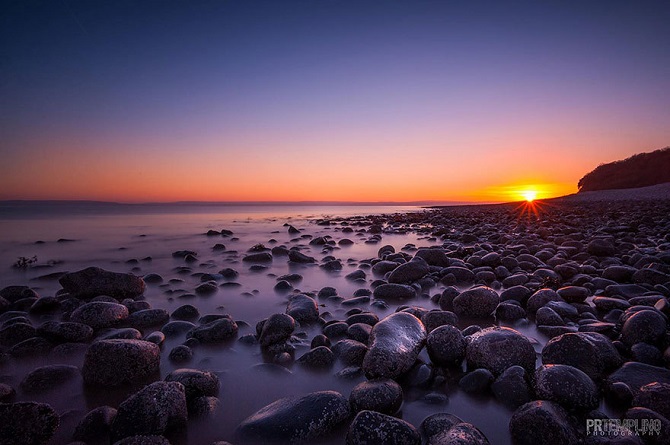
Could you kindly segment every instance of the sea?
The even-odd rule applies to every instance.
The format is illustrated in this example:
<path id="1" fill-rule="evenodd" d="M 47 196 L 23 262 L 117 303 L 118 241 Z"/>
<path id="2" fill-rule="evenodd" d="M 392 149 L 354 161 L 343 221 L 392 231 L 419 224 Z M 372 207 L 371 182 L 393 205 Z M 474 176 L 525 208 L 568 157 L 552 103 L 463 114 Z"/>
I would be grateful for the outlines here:
<path id="1" fill-rule="evenodd" d="M 29 285 L 42 296 L 54 296 L 60 288 L 57 279 L 60 273 L 95 266 L 118 272 L 129 272 L 141 276 L 154 272 L 164 278 L 162 283 L 148 285 L 144 297 L 154 308 L 163 308 L 170 312 L 185 304 L 195 305 L 201 314 L 230 314 L 240 325 L 239 337 L 256 333 L 255 324 L 275 313 L 284 313 L 289 293 L 275 291 L 276 280 L 284 274 L 297 273 L 303 278 L 294 284 L 293 292 L 317 292 L 325 286 L 334 287 L 340 297 L 349 298 L 376 279 L 368 268 L 365 282 L 352 281 L 344 277 L 359 268 L 361 260 L 375 258 L 380 247 L 390 243 L 397 251 L 440 244 L 437 240 L 413 233 L 384 234 L 380 243 L 370 243 L 368 234 L 356 227 L 353 232 L 342 232 L 342 224 L 320 225 L 319 220 L 354 216 L 428 211 L 420 206 L 226 205 L 171 204 L 141 205 L 86 203 L 23 203 L 0 203 L 0 288 L 11 285 Z M 282 397 L 297 396 L 320 390 L 335 390 L 347 397 L 355 385 L 365 380 L 362 375 L 347 379 L 336 375 L 344 366 L 338 362 L 331 370 L 319 371 L 306 369 L 294 363 L 281 369 L 276 365 L 267 366 L 268 360 L 257 345 L 234 341 L 223 344 L 195 347 L 193 360 L 186 364 L 173 363 L 167 358 L 171 349 L 185 341 L 185 335 L 165 339 L 161 355 L 161 379 L 176 368 L 187 367 L 215 372 L 221 380 L 218 407 L 212 417 L 190 420 L 187 431 L 170 437 L 173 444 L 207 444 L 221 439 L 235 443 L 235 429 L 240 422 L 261 408 Z M 79 380 L 71 381 L 54 391 L 38 394 L 24 394 L 19 386 L 22 379 L 36 367 L 51 364 L 71 364 L 81 367 L 84 356 L 80 353 L 66 359 L 49 355 L 15 361 L 0 366 L 0 380 L 18 389 L 17 400 L 32 400 L 49 403 L 62 415 L 60 428 L 51 443 L 68 443 L 77 423 L 91 409 L 104 405 L 116 406 L 138 388 L 105 389 L 88 387 Z M 510 444 L 507 424 L 512 411 L 489 395 L 481 396 L 467 394 L 450 384 L 437 388 L 405 385 L 404 404 L 397 416 L 418 427 L 427 416 L 441 411 L 454 414 L 480 428 L 493 444 Z M 342 271 L 327 271 L 317 265 L 307 266 L 290 264 L 285 258 L 276 258 L 263 268 L 253 268 L 242 259 L 250 249 L 256 245 L 298 247 L 321 262 L 327 255 L 340 259 L 343 265 Z M 215 274 L 223 268 L 233 268 L 240 274 L 206 297 L 194 292 L 204 273 Z M 322 331 L 319 325 L 298 327 L 295 359 L 308 351 L 311 339 Z M 351 308 L 332 300 L 319 300 L 319 308 L 323 318 L 344 320 Z M 323 251 L 321 246 L 309 246 L 309 239 L 325 235 L 337 242 L 347 237 L 355 243 L 348 245 L 337 245 L 334 251 Z M 171 254 L 179 249 L 196 252 L 197 261 L 189 264 Z M 367 304 L 359 309 L 374 311 L 381 318 L 395 311 L 396 306 L 381 308 Z M 34 326 L 60 316 L 56 314 L 29 315 Z M 344 429 L 320 441 L 329 444 L 344 443 Z M 425 294 L 411 303 L 430 309 L 438 308 Z M 207 230 L 231 230 L 232 236 L 206 236 Z M 31 263 L 25 268 L 12 267 L 21 258 Z M 298 235 L 287 233 L 289 224 L 302 231 Z M 431 362 L 424 349 L 419 358 L 426 363 Z M 224 244 L 224 249 L 213 249 L 214 244 Z"/>

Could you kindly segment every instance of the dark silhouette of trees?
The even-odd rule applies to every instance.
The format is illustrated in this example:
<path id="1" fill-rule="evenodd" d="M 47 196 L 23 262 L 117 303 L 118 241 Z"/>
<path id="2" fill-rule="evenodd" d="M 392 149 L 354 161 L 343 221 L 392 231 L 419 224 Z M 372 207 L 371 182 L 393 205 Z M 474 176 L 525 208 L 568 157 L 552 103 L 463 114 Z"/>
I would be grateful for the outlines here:
<path id="1" fill-rule="evenodd" d="M 578 183 L 579 191 L 589 191 L 617 189 L 645 187 L 667 182 L 670 182 L 670 146 L 648 153 L 642 153 L 634 155 L 626 159 L 600 165 L 580 179 Z"/>

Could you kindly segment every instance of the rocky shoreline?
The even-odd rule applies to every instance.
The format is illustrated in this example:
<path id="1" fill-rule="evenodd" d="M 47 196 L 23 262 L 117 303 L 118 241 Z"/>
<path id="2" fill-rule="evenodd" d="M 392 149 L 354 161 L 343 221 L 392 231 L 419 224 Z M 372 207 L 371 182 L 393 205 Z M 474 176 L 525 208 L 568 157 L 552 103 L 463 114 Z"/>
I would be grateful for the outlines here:
<path id="1" fill-rule="evenodd" d="M 482 433 L 482 426 L 465 421 L 448 410 L 449 387 L 507 408 L 509 438 L 517 444 L 601 444 L 622 439 L 615 429 L 604 435 L 593 434 L 589 421 L 611 419 L 602 407 L 624 419 L 640 419 L 659 429 L 626 436 L 625 443 L 670 444 L 670 302 L 670 199 L 576 201 L 567 199 L 533 203 L 451 207 L 401 214 L 321 219 L 299 228 L 286 223 L 282 229 L 292 240 L 267 247 L 261 243 L 230 250 L 235 235 L 228 228 L 204 233 L 214 252 L 228 252 L 229 267 L 207 272 L 195 251 L 183 250 L 169 253 L 180 265 L 167 276 L 132 262 L 133 272 L 113 272 L 96 267 L 54 274 L 61 287 L 54 295 L 42 295 L 27 282 L 0 289 L 0 371 L 4 377 L 0 386 L 0 443 L 145 444 L 188 443 L 183 433 L 198 422 L 215 421 L 220 405 L 236 404 L 221 394 L 220 376 L 192 360 L 202 350 L 243 347 L 262 358 L 257 365 L 270 373 L 291 373 L 291 368 L 352 382 L 350 394 L 328 389 L 282 398 L 245 417 L 231 436 L 214 443 L 330 443 L 485 444 L 499 441 Z M 263 307 L 262 321 L 237 320 L 234 313 L 200 313 L 198 302 L 251 276 L 273 281 L 281 310 Z M 59 412 L 38 396 L 69 385 L 99 394 L 121 392 L 124 398 L 101 396 L 84 411 Z M 169 284 L 181 276 L 197 277 L 199 283 L 177 309 L 169 311 L 143 297 L 153 287 L 169 292 Z M 416 424 L 403 419 L 404 405 L 413 391 L 422 391 L 424 400 L 442 408 Z M 357 284 L 358 290 L 342 297 L 331 285 L 315 289 L 303 279 L 312 270 Z M 351 258 L 346 249 L 359 244 L 376 247 L 376 257 Z M 11 377 L 14 365 L 29 362 L 32 370 L 16 385 Z M 411 232 L 422 243 L 394 246 L 386 241 Z M 264 274 L 269 264 L 287 263 L 293 272 L 279 276 Z"/>

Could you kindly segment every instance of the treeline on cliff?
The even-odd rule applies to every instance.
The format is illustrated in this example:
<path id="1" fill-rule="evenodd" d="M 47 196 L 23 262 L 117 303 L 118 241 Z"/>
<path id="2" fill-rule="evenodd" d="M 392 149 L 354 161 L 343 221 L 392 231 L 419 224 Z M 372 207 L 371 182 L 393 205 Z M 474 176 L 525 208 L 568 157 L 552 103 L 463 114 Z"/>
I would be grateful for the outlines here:
<path id="1" fill-rule="evenodd" d="M 579 191 L 589 191 L 632 188 L 645 187 L 667 182 L 670 182 L 670 146 L 648 153 L 642 153 L 634 155 L 626 159 L 600 165 L 580 179 L 578 183 Z"/>

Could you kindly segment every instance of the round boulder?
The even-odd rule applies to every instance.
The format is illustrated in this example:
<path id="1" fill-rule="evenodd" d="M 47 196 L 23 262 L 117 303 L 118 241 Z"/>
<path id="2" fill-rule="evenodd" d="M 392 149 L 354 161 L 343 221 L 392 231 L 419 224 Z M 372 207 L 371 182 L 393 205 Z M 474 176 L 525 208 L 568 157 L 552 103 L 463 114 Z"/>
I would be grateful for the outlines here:
<path id="1" fill-rule="evenodd" d="M 369 410 L 391 415 L 395 413 L 399 410 L 403 400 L 403 391 L 399 384 L 390 379 L 380 379 L 363 382 L 357 385 L 352 391 L 349 399 L 352 409 L 356 412 L 364 410 Z"/>
<path id="2" fill-rule="evenodd" d="M 535 374 L 534 385 L 535 393 L 539 399 L 553 401 L 568 409 L 586 411 L 597 408 L 599 404 L 600 398 L 598 389 L 590 377 L 580 370 L 571 366 L 565 365 L 543 365 L 536 370 Z"/>
<path id="3" fill-rule="evenodd" d="M 518 365 L 530 372 L 534 371 L 536 358 L 535 351 L 529 340 L 517 331 L 506 327 L 491 327 L 480 331 L 466 338 L 467 343 L 466 350 L 466 358 L 469 368 L 486 368 L 495 375 L 499 375 L 506 369 L 514 365 Z"/>
<path id="4" fill-rule="evenodd" d="M 465 291 L 458 295 L 453 301 L 454 312 L 459 316 L 478 318 L 484 318 L 492 315 L 500 301 L 499 295 L 491 288 L 482 286 Z"/>
<path id="5" fill-rule="evenodd" d="M 117 386 L 129 382 L 140 381 L 152 375 L 159 373 L 160 361 L 160 349 L 155 343 L 139 340 L 128 340 L 117 339 L 113 340 L 103 340 L 93 343 L 88 349 L 85 356 L 82 372 L 85 382 L 92 385 Z"/>

